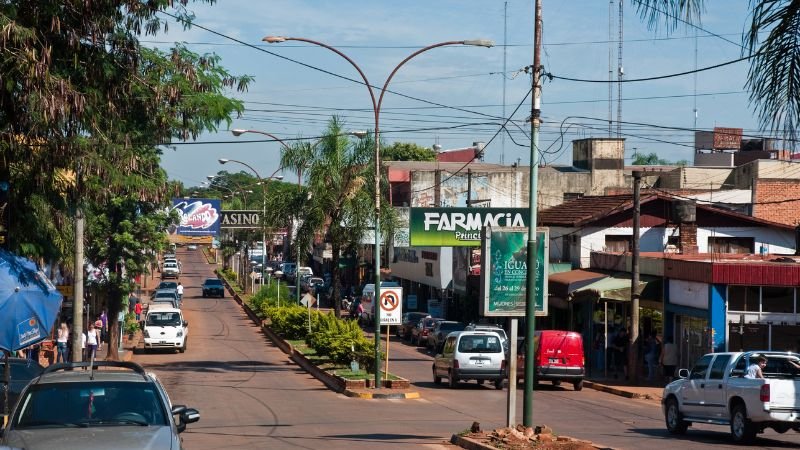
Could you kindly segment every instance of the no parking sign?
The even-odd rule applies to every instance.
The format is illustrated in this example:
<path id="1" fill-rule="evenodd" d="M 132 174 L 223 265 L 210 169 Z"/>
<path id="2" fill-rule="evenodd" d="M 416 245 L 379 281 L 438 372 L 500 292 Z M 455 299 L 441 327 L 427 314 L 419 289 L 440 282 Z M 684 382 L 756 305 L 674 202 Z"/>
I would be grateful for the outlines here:
<path id="1" fill-rule="evenodd" d="M 379 304 L 381 309 L 380 312 L 380 325 L 397 325 L 401 324 L 402 314 L 402 287 L 381 287 Z"/>

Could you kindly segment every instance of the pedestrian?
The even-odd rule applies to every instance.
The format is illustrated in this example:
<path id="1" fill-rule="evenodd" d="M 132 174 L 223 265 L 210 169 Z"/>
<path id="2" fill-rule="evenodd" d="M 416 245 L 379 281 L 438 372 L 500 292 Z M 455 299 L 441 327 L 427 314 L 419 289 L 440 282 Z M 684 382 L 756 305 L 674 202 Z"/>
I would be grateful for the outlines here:
<path id="1" fill-rule="evenodd" d="M 616 357 L 614 378 L 617 378 L 621 367 L 622 371 L 623 377 L 627 378 L 627 373 L 628 369 L 627 364 L 628 347 L 629 341 L 627 330 L 623 327 L 621 327 L 614 339 L 613 344 L 615 351 L 615 357 Z"/>
<path id="2" fill-rule="evenodd" d="M 677 347 L 674 343 L 672 337 L 666 337 L 660 357 L 660 363 L 663 368 L 663 375 L 668 383 L 672 382 L 678 362 L 678 351 Z"/>
<path id="3" fill-rule="evenodd" d="M 138 298 L 133 295 L 135 294 L 131 293 L 128 300 L 128 313 L 133 313 L 136 303 L 138 303 Z"/>
<path id="4" fill-rule="evenodd" d="M 142 307 L 142 306 L 141 302 L 137 302 L 135 305 L 134 310 L 136 317 L 136 321 L 139 322 L 141 321 Z"/>
<path id="5" fill-rule="evenodd" d="M 647 379 L 650 384 L 655 380 L 656 373 L 659 363 L 661 351 L 661 346 L 655 333 L 651 333 L 647 338 L 645 342 L 644 357 L 648 370 Z"/>
<path id="6" fill-rule="evenodd" d="M 81 333 L 81 357 L 82 361 L 86 361 L 87 360 L 86 356 L 86 346 L 87 336 L 86 332 L 82 332 L 84 333 Z"/>
<path id="7" fill-rule="evenodd" d="M 92 360 L 96 359 L 96 353 L 99 347 L 100 337 L 97 328 L 95 327 L 95 323 L 90 323 L 86 335 L 86 346 L 87 360 L 91 361 Z"/>
<path id="8" fill-rule="evenodd" d="M 56 363 L 62 362 L 66 363 L 68 360 L 67 345 L 69 338 L 69 331 L 68 327 L 66 323 L 62 322 L 58 330 L 56 342 L 57 350 Z"/>
<path id="9" fill-rule="evenodd" d="M 764 379 L 763 370 L 766 366 L 767 362 L 767 358 L 763 356 L 758 356 L 753 363 L 749 366 L 745 375 L 745 378 L 754 379 Z"/>
<path id="10" fill-rule="evenodd" d="M 106 309 L 105 307 L 99 317 L 101 324 L 101 336 L 102 342 L 107 342 L 108 336 L 108 318 Z"/>
<path id="11" fill-rule="evenodd" d="M 593 348 L 595 356 L 595 366 L 598 371 L 602 371 L 604 367 L 605 363 L 605 338 L 603 332 L 596 332 L 593 344 Z"/>
<path id="12" fill-rule="evenodd" d="M 182 297 L 184 292 L 184 288 L 180 281 L 177 285 L 177 290 L 178 298 L 179 302 L 182 301 Z"/>

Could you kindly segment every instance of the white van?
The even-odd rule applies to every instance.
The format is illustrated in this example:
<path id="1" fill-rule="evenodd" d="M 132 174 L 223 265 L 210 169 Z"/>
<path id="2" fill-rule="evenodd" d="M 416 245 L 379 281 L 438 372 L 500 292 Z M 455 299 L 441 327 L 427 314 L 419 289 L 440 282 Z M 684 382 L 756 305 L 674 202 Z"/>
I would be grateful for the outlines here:
<path id="1" fill-rule="evenodd" d="M 493 382 L 496 389 L 502 389 L 506 373 L 506 367 L 505 356 L 499 333 L 492 331 L 461 331 L 448 334 L 444 343 L 442 353 L 435 355 L 433 366 L 433 379 L 435 384 L 441 384 L 442 378 L 447 378 L 449 387 L 454 388 L 460 381 L 474 379 L 480 384 L 487 380 Z"/>
<path id="2" fill-rule="evenodd" d="M 181 310 L 168 304 L 151 304 L 146 315 L 143 333 L 145 349 L 157 349 L 159 348 L 176 349 L 181 353 L 185 352 L 187 346 L 188 332 L 188 322 L 184 320 Z"/>
<path id="3" fill-rule="evenodd" d="M 374 307 L 375 285 L 374 283 L 370 284 L 366 284 L 362 290 L 361 303 L 363 310 L 362 316 L 362 321 L 369 323 L 374 320 Z M 381 287 L 398 287 L 400 286 L 397 282 L 381 281 Z"/>

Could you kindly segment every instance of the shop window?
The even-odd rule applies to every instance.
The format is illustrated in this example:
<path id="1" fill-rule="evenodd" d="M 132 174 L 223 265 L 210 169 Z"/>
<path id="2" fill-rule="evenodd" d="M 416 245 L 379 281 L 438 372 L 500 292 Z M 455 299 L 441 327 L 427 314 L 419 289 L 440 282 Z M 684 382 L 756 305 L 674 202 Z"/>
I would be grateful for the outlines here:
<path id="1" fill-rule="evenodd" d="M 762 287 L 762 312 L 779 313 L 785 313 L 794 314 L 794 289 L 789 287 Z"/>
<path id="2" fill-rule="evenodd" d="M 605 250 L 608 252 L 624 253 L 632 251 L 632 235 L 605 235 Z"/>
<path id="3" fill-rule="evenodd" d="M 759 312 L 759 286 L 728 286 L 728 311 L 747 312 Z"/>
<path id="4" fill-rule="evenodd" d="M 754 238 L 750 237 L 708 237 L 708 243 L 709 251 L 713 253 L 734 254 L 750 254 L 754 253 Z"/>

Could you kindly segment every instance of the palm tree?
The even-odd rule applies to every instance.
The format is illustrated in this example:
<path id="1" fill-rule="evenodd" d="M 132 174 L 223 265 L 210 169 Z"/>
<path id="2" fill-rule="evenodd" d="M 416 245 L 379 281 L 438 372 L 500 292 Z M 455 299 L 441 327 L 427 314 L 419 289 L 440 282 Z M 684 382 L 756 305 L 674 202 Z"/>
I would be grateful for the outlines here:
<path id="1" fill-rule="evenodd" d="M 794 140 L 800 124 L 800 79 L 797 75 L 800 70 L 800 7 L 796 1 L 786 0 L 752 0 L 751 24 L 743 35 L 743 56 L 750 56 L 750 67 L 746 84 L 750 94 L 750 102 L 757 114 L 762 129 L 780 133 L 789 140 Z M 704 0 L 632 0 L 638 12 L 652 29 L 662 24 L 673 31 L 681 22 L 698 23 L 704 10 Z M 766 33 L 766 37 L 761 37 L 761 33 Z"/>
<path id="2" fill-rule="evenodd" d="M 343 130 L 343 125 L 337 117 L 333 117 L 321 141 L 313 145 L 303 141 L 282 151 L 281 164 L 285 168 L 303 171 L 307 187 L 299 189 L 292 200 L 285 202 L 290 210 L 296 211 L 300 221 L 297 245 L 307 245 L 315 233 L 323 232 L 332 249 L 332 280 L 334 307 L 338 317 L 340 313 L 339 295 L 340 273 L 339 262 L 341 253 L 353 251 L 371 225 L 374 212 L 374 198 L 370 188 L 374 176 L 372 163 L 374 142 L 371 134 L 358 141 L 352 141 Z M 386 212 L 392 208 L 383 208 Z"/>

